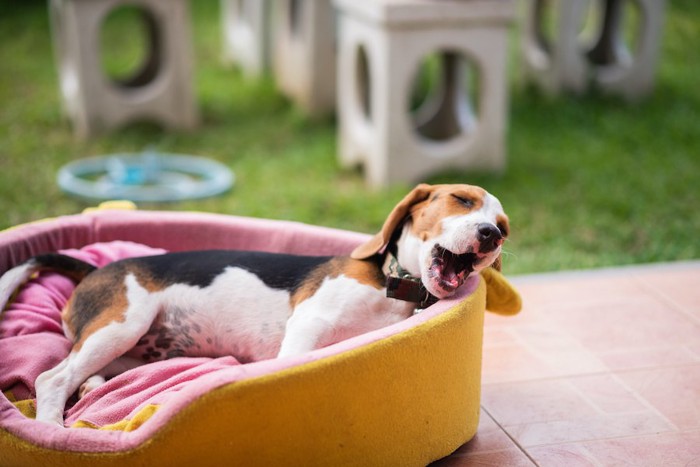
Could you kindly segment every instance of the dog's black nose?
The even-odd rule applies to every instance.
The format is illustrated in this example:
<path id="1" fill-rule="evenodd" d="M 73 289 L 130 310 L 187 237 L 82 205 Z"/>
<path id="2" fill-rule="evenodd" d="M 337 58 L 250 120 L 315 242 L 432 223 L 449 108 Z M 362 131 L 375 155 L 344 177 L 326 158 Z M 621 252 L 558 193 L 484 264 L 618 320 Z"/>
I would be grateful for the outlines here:
<path id="1" fill-rule="evenodd" d="M 502 235 L 499 229 L 491 223 L 482 223 L 477 226 L 477 240 L 480 242 L 479 253 L 486 253 L 492 251 L 498 247 L 499 243 L 502 239 Z"/>

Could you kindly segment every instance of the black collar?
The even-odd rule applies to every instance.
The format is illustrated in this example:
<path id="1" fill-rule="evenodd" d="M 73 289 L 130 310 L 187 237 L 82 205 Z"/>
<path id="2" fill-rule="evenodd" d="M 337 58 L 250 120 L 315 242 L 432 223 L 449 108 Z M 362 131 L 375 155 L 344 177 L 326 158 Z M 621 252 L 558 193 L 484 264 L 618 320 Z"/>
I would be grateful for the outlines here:
<path id="1" fill-rule="evenodd" d="M 387 297 L 410 302 L 417 303 L 417 308 L 424 309 L 440 300 L 430 293 L 423 284 L 420 278 L 415 277 L 400 265 L 395 255 L 391 251 L 387 251 L 386 256 L 382 270 L 386 278 Z"/>

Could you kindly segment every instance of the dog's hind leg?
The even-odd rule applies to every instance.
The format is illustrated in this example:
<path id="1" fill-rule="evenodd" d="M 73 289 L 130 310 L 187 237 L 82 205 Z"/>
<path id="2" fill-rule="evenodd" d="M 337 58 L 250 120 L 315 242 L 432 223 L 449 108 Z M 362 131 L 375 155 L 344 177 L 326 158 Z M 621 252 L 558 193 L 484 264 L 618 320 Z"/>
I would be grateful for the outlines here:
<path id="1" fill-rule="evenodd" d="M 43 373 L 36 379 L 37 413 L 36 419 L 43 422 L 63 426 L 63 413 L 66 401 L 88 378 L 98 373 L 129 349 L 135 345 L 148 328 L 139 333 L 134 333 L 134 329 L 126 323 L 119 323 L 113 322 L 91 334 L 79 347 L 75 347 L 64 361 L 53 369 Z"/>
<path id="2" fill-rule="evenodd" d="M 90 346 L 83 346 L 80 350 L 71 352 L 66 359 L 54 368 L 43 373 L 37 378 L 35 385 L 36 390 L 37 406 L 36 420 L 63 427 L 63 414 L 66 402 L 73 392 L 90 376 L 100 370 L 103 365 L 109 362 L 109 358 L 105 359 L 102 355 L 91 355 Z M 85 342 L 89 343 L 90 339 Z"/>
<path id="3" fill-rule="evenodd" d="M 36 379 L 37 413 L 36 419 L 43 422 L 63 426 L 63 413 L 66 401 L 78 388 L 85 380 L 99 372 L 136 343 L 141 336 L 134 336 L 131 329 L 123 323 L 111 323 L 88 337 L 79 348 L 75 347 L 64 361 L 53 369 L 43 373 Z"/>
<path id="4" fill-rule="evenodd" d="M 96 327 L 84 333 L 85 337 L 77 341 L 67 358 L 56 367 L 41 374 L 36 380 L 37 412 L 36 419 L 43 422 L 63 426 L 63 413 L 66 401 L 88 378 L 102 370 L 137 344 L 140 338 L 145 335 L 159 311 L 161 304 L 156 300 L 150 299 L 148 291 L 139 285 L 134 276 L 126 276 L 127 300 L 125 307 L 111 310 L 104 310 L 100 316 L 106 317 L 111 316 L 107 322 L 101 325 L 96 317 L 94 322 Z"/>

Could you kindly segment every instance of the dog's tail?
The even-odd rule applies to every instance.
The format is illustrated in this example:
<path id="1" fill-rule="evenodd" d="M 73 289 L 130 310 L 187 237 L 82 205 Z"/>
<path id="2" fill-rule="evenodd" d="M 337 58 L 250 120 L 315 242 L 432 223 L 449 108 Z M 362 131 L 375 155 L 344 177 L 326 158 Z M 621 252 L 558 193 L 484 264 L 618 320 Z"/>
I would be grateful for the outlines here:
<path id="1" fill-rule="evenodd" d="M 96 269 L 96 267 L 83 261 L 61 254 L 45 254 L 36 256 L 6 272 L 0 279 L 0 312 L 2 312 L 7 304 L 11 299 L 16 290 L 28 280 L 36 273 L 40 271 L 54 271 L 60 273 L 69 277 L 78 283 L 86 276 Z"/>

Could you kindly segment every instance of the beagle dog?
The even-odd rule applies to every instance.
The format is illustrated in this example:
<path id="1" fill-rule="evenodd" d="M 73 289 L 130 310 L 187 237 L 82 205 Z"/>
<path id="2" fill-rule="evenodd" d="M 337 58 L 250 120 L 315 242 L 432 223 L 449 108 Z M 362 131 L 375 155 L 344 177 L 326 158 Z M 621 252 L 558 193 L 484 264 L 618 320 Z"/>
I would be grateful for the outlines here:
<path id="1" fill-rule="evenodd" d="M 62 312 L 63 331 L 74 342 L 70 353 L 59 365 L 41 374 L 36 380 L 37 420 L 62 426 L 65 403 L 78 388 L 81 396 L 118 374 L 142 364 L 180 356 L 218 356 L 231 355 L 244 362 L 301 354 L 408 318 L 417 309 L 454 294 L 467 277 L 491 265 L 499 269 L 502 245 L 509 232 L 508 219 L 498 199 L 479 187 L 467 185 L 419 185 L 403 198 L 390 213 L 379 233 L 346 256 L 326 257 L 300 256 L 249 251 L 190 251 L 120 260 L 98 269 L 84 262 L 59 254 L 38 255 L 0 277 L 0 310 L 4 307 L 14 291 L 39 270 L 62 272 L 79 283 Z"/>

